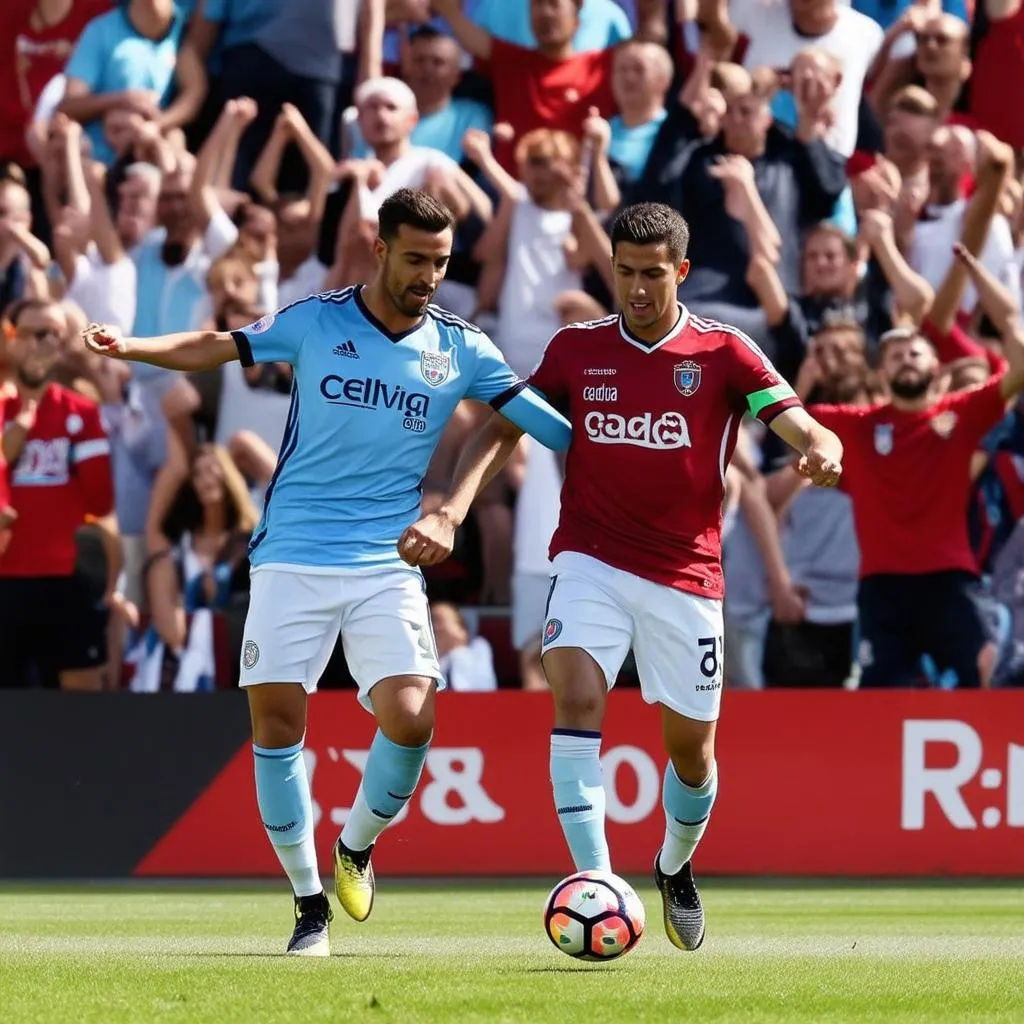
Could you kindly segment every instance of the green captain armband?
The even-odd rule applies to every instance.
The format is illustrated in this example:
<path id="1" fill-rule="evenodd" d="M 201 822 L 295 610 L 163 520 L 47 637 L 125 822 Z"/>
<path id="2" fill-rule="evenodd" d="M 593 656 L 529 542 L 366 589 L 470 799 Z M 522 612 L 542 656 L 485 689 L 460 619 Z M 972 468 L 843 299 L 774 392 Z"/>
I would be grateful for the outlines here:
<path id="1" fill-rule="evenodd" d="M 750 414 L 758 418 L 762 411 L 771 406 L 784 401 L 798 398 L 795 392 L 789 384 L 783 382 L 771 387 L 748 394 L 747 399 Z"/>

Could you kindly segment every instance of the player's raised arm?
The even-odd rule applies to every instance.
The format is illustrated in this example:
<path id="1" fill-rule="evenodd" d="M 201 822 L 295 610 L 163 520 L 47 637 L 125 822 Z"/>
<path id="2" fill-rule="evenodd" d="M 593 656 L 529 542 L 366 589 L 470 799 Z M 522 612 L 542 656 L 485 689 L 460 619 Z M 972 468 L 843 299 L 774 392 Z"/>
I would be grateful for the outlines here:
<path id="1" fill-rule="evenodd" d="M 149 364 L 171 370 L 192 371 L 212 369 L 239 357 L 239 352 L 231 333 L 212 331 L 183 332 L 148 338 L 124 337 L 116 326 L 91 324 L 82 333 L 83 341 L 89 351 L 112 358 Z"/>
<path id="2" fill-rule="evenodd" d="M 790 406 L 779 413 L 770 421 L 770 428 L 801 455 L 797 468 L 798 472 L 819 486 L 830 487 L 838 484 L 842 471 L 843 446 L 838 436 L 813 418 L 802 406 Z"/>

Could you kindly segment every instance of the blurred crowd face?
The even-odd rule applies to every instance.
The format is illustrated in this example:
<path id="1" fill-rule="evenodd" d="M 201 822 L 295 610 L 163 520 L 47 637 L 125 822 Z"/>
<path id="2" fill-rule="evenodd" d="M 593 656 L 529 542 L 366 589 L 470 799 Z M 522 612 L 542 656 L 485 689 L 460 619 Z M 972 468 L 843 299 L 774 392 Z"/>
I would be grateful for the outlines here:
<path id="1" fill-rule="evenodd" d="M 307 200 L 303 197 L 282 201 L 277 210 L 277 245 L 279 261 L 283 267 L 293 268 L 299 266 L 315 252 L 318 243 L 319 225 L 310 219 Z"/>
<path id="2" fill-rule="evenodd" d="M 519 177 L 533 202 L 540 206 L 549 206 L 555 203 L 562 194 L 566 186 L 567 169 L 576 165 L 579 158 L 578 143 L 566 133 L 539 128 L 523 137 L 517 150 Z"/>
<path id="3" fill-rule="evenodd" d="M 422 106 L 441 102 L 449 97 L 461 77 L 460 50 L 455 40 L 448 36 L 440 35 L 432 37 L 418 37 L 411 42 L 405 69 L 405 79 L 416 95 Z"/>
<path id="4" fill-rule="evenodd" d="M 726 151 L 752 159 L 761 155 L 764 151 L 767 135 L 773 121 L 768 99 L 755 93 L 751 88 L 729 89 L 725 94 L 726 108 L 722 121 L 722 133 Z"/>
<path id="5" fill-rule="evenodd" d="M 619 111 L 643 110 L 656 105 L 663 105 L 666 95 L 671 84 L 673 71 L 671 59 L 664 49 L 656 44 L 644 42 L 633 42 L 620 46 L 615 53 L 612 75 L 612 90 Z"/>
<path id="6" fill-rule="evenodd" d="M 418 116 L 416 111 L 403 106 L 390 97 L 383 95 L 372 95 L 363 101 L 358 108 L 358 122 L 360 130 L 366 142 L 374 151 L 400 143 L 407 139 L 415 126 Z"/>
<path id="7" fill-rule="evenodd" d="M 443 657 L 452 651 L 467 645 L 470 639 L 468 631 L 460 613 L 454 605 L 446 603 L 432 603 L 430 607 L 431 619 L 438 655 Z"/>
<path id="8" fill-rule="evenodd" d="M 189 201 L 189 191 L 191 184 L 191 174 L 180 169 L 165 175 L 162 180 L 157 205 L 157 223 L 166 230 L 168 242 L 184 243 L 190 239 L 195 227 L 195 221 Z"/>
<path id="9" fill-rule="evenodd" d="M 387 243 L 378 238 L 379 254 L 383 255 L 383 276 L 385 289 L 394 307 L 401 315 L 412 319 L 422 315 L 444 277 L 451 254 L 453 239 L 452 231 L 448 230 L 434 234 L 402 224 L 395 239 Z"/>
<path id="10" fill-rule="evenodd" d="M 138 126 L 143 120 L 140 115 L 125 108 L 116 107 L 111 109 L 104 115 L 103 122 L 104 136 L 118 157 L 124 155 L 132 146 L 136 136 Z"/>
<path id="11" fill-rule="evenodd" d="M 895 397 L 911 400 L 918 399 L 926 394 L 934 382 L 939 366 L 935 349 L 920 335 L 888 341 L 883 344 L 879 368 L 880 374 Z"/>
<path id="12" fill-rule="evenodd" d="M 118 187 L 118 201 L 115 227 L 119 238 L 124 246 L 129 249 L 138 244 L 155 223 L 159 190 L 159 185 L 154 176 L 130 173 Z"/>
<path id="13" fill-rule="evenodd" d="M 224 501 L 226 495 L 223 469 L 212 446 L 204 446 L 196 455 L 192 468 L 192 485 L 201 506 L 215 506 Z"/>
<path id="14" fill-rule="evenodd" d="M 798 32 L 811 36 L 817 35 L 829 29 L 836 16 L 837 0 L 788 0 L 793 23 Z"/>
<path id="15" fill-rule="evenodd" d="M 578 27 L 578 9 L 575 0 L 530 0 L 530 12 L 531 26 L 539 49 L 546 50 L 561 48 L 570 43 Z"/>
<path id="16" fill-rule="evenodd" d="M 849 295 L 856 282 L 856 264 L 851 258 L 842 238 L 830 231 L 815 231 L 808 236 L 804 246 L 803 259 L 804 292 L 809 295 Z"/>
<path id="17" fill-rule="evenodd" d="M 0 183 L 0 245 L 9 240 L 5 228 L 14 227 L 27 230 L 31 228 L 31 203 L 29 195 L 25 188 L 16 182 L 4 181 Z"/>
<path id="18" fill-rule="evenodd" d="M 21 385 L 30 390 L 37 390 L 46 384 L 55 366 L 63 353 L 67 336 L 67 320 L 61 307 L 54 302 L 42 308 L 30 308 L 23 311 L 12 328 L 7 340 L 7 363 Z"/>
<path id="19" fill-rule="evenodd" d="M 973 169 L 976 153 L 976 145 L 972 132 L 960 126 L 950 127 L 942 126 L 934 132 L 929 147 L 929 160 L 930 202 L 939 205 L 948 205 L 960 198 L 962 179 Z"/>
<path id="20" fill-rule="evenodd" d="M 215 262 L 211 267 L 207 275 L 207 287 L 215 313 L 220 313 L 227 303 L 235 303 L 251 308 L 257 304 L 259 291 L 259 281 L 251 263 L 238 256 L 228 255 Z"/>
<path id="21" fill-rule="evenodd" d="M 937 13 L 916 36 L 916 50 L 915 61 L 917 70 L 923 77 L 947 80 L 964 80 L 970 75 L 970 63 L 968 59 L 968 29 L 966 24 L 954 15 Z"/>
<path id="22" fill-rule="evenodd" d="M 884 144 L 885 154 L 902 172 L 907 173 L 926 159 L 931 138 L 938 124 L 937 118 L 926 114 L 918 114 L 905 110 L 894 108 L 887 113 L 884 124 Z"/>
<path id="23" fill-rule="evenodd" d="M 868 371 L 863 331 L 851 325 L 838 324 L 823 329 L 812 339 L 809 349 L 817 364 L 819 371 L 818 390 L 822 401 L 842 403 L 857 401 L 867 397 Z"/>
<path id="24" fill-rule="evenodd" d="M 245 208 L 244 213 L 239 229 L 239 241 L 246 252 L 254 262 L 260 262 L 269 258 L 275 253 L 277 245 L 277 226 L 275 217 L 272 211 L 256 203 L 248 203 Z"/>

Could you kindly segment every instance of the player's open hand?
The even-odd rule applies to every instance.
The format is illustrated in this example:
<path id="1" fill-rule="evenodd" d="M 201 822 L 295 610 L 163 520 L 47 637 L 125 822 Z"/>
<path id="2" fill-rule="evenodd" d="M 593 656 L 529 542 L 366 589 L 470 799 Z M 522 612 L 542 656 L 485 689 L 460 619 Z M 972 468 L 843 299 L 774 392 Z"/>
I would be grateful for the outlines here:
<path id="1" fill-rule="evenodd" d="M 444 561 L 451 553 L 453 549 L 456 525 L 452 518 L 444 512 L 438 511 L 424 516 L 404 531 L 400 538 L 397 546 L 400 557 L 411 566 L 432 566 Z"/>
<path id="2" fill-rule="evenodd" d="M 817 486 L 826 487 L 833 487 L 838 484 L 842 471 L 842 446 L 834 434 L 831 443 L 813 445 L 799 461 L 797 465 L 798 472 Z"/>
<path id="3" fill-rule="evenodd" d="M 127 353 L 127 346 L 119 328 L 115 326 L 92 323 L 82 332 L 82 340 L 89 352 L 114 358 L 123 358 Z"/>

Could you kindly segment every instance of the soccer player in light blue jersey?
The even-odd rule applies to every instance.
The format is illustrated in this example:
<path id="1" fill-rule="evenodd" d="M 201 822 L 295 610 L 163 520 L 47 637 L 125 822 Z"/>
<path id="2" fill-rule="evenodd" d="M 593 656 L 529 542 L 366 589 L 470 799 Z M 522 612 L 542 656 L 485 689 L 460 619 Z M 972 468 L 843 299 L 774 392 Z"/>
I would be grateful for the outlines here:
<path id="1" fill-rule="evenodd" d="M 498 446 L 511 452 L 523 429 L 554 450 L 568 448 L 570 424 L 518 378 L 485 333 L 430 303 L 451 256 L 453 220 L 449 210 L 425 193 L 403 188 L 379 208 L 378 276 L 368 285 L 310 296 L 233 333 L 202 331 L 146 339 L 124 338 L 112 327 L 92 325 L 83 334 L 88 349 L 101 354 L 183 371 L 210 369 L 227 362 L 287 361 L 294 367 L 292 403 L 276 471 L 267 489 L 264 513 L 250 546 L 251 594 L 241 660 L 241 686 L 247 687 L 253 728 L 257 798 L 264 826 L 294 890 L 296 923 L 288 952 L 328 956 L 331 910 L 317 871 L 310 791 L 303 754 L 308 695 L 314 691 L 340 633 L 361 704 L 375 715 L 379 725 L 353 807 L 334 849 L 336 890 L 345 911 L 363 921 L 373 908 L 374 880 L 370 855 L 378 836 L 408 802 L 419 780 L 433 728 L 435 690 L 445 686 L 434 643 L 422 575 L 415 566 L 449 544 L 465 512 L 444 509 L 430 517 L 427 531 L 419 532 L 421 481 L 443 429 L 461 399 L 486 401 L 502 414 Z"/>

